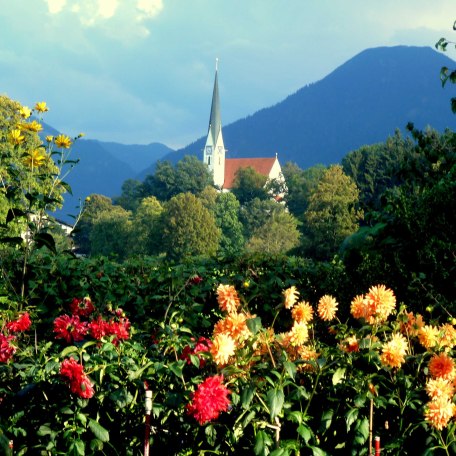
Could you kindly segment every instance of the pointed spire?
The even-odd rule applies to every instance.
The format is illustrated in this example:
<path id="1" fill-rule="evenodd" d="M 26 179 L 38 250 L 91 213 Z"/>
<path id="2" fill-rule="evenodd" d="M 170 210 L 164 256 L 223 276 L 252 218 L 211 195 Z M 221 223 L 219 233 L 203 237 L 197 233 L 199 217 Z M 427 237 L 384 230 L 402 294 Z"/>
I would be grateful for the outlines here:
<path id="1" fill-rule="evenodd" d="M 218 136 L 221 130 L 221 124 L 220 105 L 218 85 L 218 58 L 216 58 L 216 67 L 214 85 L 213 92 L 211 109 L 209 125 L 209 132 L 211 133 L 212 139 L 214 146 L 217 142 Z"/>

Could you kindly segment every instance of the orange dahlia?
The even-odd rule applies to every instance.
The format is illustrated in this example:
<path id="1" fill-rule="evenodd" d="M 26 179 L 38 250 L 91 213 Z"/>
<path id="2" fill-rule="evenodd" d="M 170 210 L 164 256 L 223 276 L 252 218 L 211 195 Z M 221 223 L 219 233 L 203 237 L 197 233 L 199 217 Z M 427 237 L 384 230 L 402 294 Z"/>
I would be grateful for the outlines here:
<path id="1" fill-rule="evenodd" d="M 380 359 L 383 364 L 392 368 L 399 368 L 405 361 L 405 357 L 407 350 L 408 346 L 407 341 L 403 335 L 399 333 L 392 334 L 391 340 L 383 345 L 381 354 Z"/>
<path id="2" fill-rule="evenodd" d="M 312 320 L 313 316 L 313 309 L 311 305 L 307 302 L 303 301 L 301 301 L 293 307 L 291 312 L 292 314 L 292 318 L 297 322 L 308 323 Z"/>
<path id="3" fill-rule="evenodd" d="M 452 348 L 456 345 L 456 330 L 453 325 L 447 323 L 439 327 L 440 336 L 440 340 L 439 342 L 441 347 L 445 347 Z"/>
<path id="4" fill-rule="evenodd" d="M 214 327 L 214 336 L 223 333 L 229 335 L 236 343 L 240 343 L 247 339 L 251 334 L 251 333 L 247 326 L 247 315 L 243 313 L 231 313 L 223 319 L 216 323 Z"/>
<path id="5" fill-rule="evenodd" d="M 430 374 L 432 378 L 441 378 L 450 380 L 454 378 L 456 373 L 455 370 L 454 360 L 445 353 L 435 354 L 431 359 L 428 366 Z"/>
<path id="6" fill-rule="evenodd" d="M 339 348 L 344 351 L 348 353 L 351 352 L 358 352 L 359 350 L 359 342 L 355 334 L 341 341 L 340 345 L 339 343 Z"/>
<path id="7" fill-rule="evenodd" d="M 325 295 L 320 298 L 318 305 L 317 311 L 321 319 L 325 321 L 329 321 L 335 318 L 338 304 L 334 297 L 329 295 Z"/>
<path id="8" fill-rule="evenodd" d="M 240 300 L 237 293 L 236 289 L 231 285 L 226 285 L 220 284 L 217 289 L 217 298 L 219 306 L 221 310 L 230 313 L 234 313 L 238 308 L 240 304 Z"/>
<path id="9" fill-rule="evenodd" d="M 291 309 L 295 304 L 299 298 L 299 293 L 296 288 L 295 286 L 292 286 L 287 289 L 283 291 L 284 301 L 284 305 L 286 309 Z"/>
<path id="10" fill-rule="evenodd" d="M 371 287 L 365 297 L 367 304 L 372 311 L 372 315 L 374 318 L 374 322 L 377 323 L 385 321 L 395 308 L 396 304 L 396 298 L 392 290 L 387 288 L 383 285 L 379 285 Z"/>
<path id="11" fill-rule="evenodd" d="M 438 430 L 442 430 L 448 423 L 455 413 L 455 406 L 449 398 L 443 396 L 434 399 L 429 402 L 426 407 L 425 412 L 425 420 L 429 422 L 431 426 Z"/>
<path id="12" fill-rule="evenodd" d="M 302 345 L 297 348 L 298 358 L 306 362 L 298 366 L 298 371 L 311 371 L 315 370 L 315 364 L 311 362 L 318 360 L 319 354 L 311 346 Z"/>
<path id="13" fill-rule="evenodd" d="M 352 314 L 354 318 L 359 319 L 363 319 L 367 321 L 371 315 L 371 312 L 368 304 L 363 295 L 358 295 L 352 300 L 350 309 Z"/>

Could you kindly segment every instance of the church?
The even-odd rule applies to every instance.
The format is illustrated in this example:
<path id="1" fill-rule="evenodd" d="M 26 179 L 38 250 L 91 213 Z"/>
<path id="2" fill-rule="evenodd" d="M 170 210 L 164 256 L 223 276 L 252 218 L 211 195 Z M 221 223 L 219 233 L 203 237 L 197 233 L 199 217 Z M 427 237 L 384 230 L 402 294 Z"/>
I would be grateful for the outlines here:
<path id="1" fill-rule="evenodd" d="M 223 140 L 221 118 L 219 93 L 218 84 L 218 69 L 216 65 L 215 77 L 212 100 L 208 132 L 206 142 L 203 153 L 203 160 L 207 165 L 213 176 L 214 185 L 224 191 L 229 191 L 233 186 L 237 171 L 242 168 L 250 167 L 259 173 L 268 177 L 269 180 L 277 179 L 283 181 L 283 176 L 281 172 L 281 167 L 276 153 L 275 157 L 261 158 L 226 158 L 226 151 Z"/>

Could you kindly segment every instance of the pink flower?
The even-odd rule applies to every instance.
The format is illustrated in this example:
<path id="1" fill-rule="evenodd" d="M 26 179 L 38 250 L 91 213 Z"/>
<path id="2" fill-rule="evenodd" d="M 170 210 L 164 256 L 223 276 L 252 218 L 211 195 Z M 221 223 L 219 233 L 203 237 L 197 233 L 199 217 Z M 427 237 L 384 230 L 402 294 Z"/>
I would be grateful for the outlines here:
<path id="1" fill-rule="evenodd" d="M 31 322 L 30 317 L 28 312 L 24 312 L 17 320 L 7 323 L 6 328 L 11 332 L 20 332 L 25 331 L 29 329 L 31 325 Z"/>
<path id="2" fill-rule="evenodd" d="M 191 415 L 202 425 L 212 420 L 217 419 L 220 413 L 228 410 L 230 403 L 228 396 L 230 392 L 222 383 L 223 379 L 223 375 L 209 377 L 200 384 L 199 384 L 197 389 L 192 395 L 192 400 L 187 406 L 187 412 Z"/>
<path id="3" fill-rule="evenodd" d="M 62 315 L 54 320 L 54 331 L 56 334 L 56 339 L 60 338 L 64 339 L 69 343 L 75 342 L 83 340 L 87 332 L 87 323 L 81 322 L 79 316 L 77 315 L 70 316 L 66 315 Z"/>
<path id="4" fill-rule="evenodd" d="M 73 299 L 70 305 L 70 309 L 73 315 L 86 316 L 90 315 L 94 310 L 94 307 L 90 297 L 87 296 L 82 299 L 77 298 L 73 298 Z"/>
<path id="5" fill-rule="evenodd" d="M 12 357 L 16 350 L 16 347 L 12 346 L 10 342 L 16 338 L 13 336 L 4 336 L 4 335 L 0 333 L 0 362 L 5 363 L 7 363 Z"/>

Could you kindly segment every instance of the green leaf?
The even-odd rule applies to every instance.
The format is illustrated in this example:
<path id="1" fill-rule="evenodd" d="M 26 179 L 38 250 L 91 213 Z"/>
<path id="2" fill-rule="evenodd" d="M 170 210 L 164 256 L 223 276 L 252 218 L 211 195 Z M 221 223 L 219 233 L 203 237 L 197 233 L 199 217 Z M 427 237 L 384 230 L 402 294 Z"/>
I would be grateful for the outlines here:
<path id="1" fill-rule="evenodd" d="M 352 425 L 355 422 L 357 418 L 359 413 L 359 409 L 357 408 L 352 408 L 346 413 L 345 418 L 346 423 L 347 427 L 347 433 L 349 432 Z"/>
<path id="2" fill-rule="evenodd" d="M 313 450 L 312 451 L 313 456 L 328 456 L 328 455 L 325 451 L 320 448 L 312 446 L 309 447 Z"/>
<path id="3" fill-rule="evenodd" d="M 75 346 L 68 346 L 70 347 L 66 347 L 60 354 L 60 357 L 64 358 L 68 356 L 69 354 L 74 353 L 78 353 L 78 348 Z"/>
<path id="4" fill-rule="evenodd" d="M 361 421 L 357 421 L 356 429 L 355 430 L 354 442 L 359 445 L 363 445 L 367 440 L 369 435 L 369 422 L 366 416 Z"/>
<path id="5" fill-rule="evenodd" d="M 284 402 L 284 395 L 283 390 L 275 388 L 270 390 L 269 390 L 267 394 L 268 404 L 270 411 L 271 420 L 274 421 L 277 416 L 279 415 L 282 410 Z"/>
<path id="6" fill-rule="evenodd" d="M 255 442 L 254 451 L 255 455 L 260 456 L 265 456 L 269 453 L 268 448 L 268 447 L 272 445 L 272 440 L 268 434 L 265 431 L 261 430 L 257 432 Z"/>
<path id="7" fill-rule="evenodd" d="M 255 386 L 251 385 L 246 388 L 243 389 L 241 395 L 241 404 L 244 409 L 248 409 L 252 400 L 256 390 Z"/>
<path id="8" fill-rule="evenodd" d="M 87 422 L 87 418 L 85 414 L 79 412 L 76 414 L 76 418 L 81 422 L 81 424 L 85 426 Z"/>
<path id="9" fill-rule="evenodd" d="M 322 415 L 321 420 L 320 430 L 323 431 L 328 430 L 331 425 L 334 412 L 331 408 L 330 410 L 326 410 Z"/>
<path id="10" fill-rule="evenodd" d="M 95 420 L 89 418 L 89 427 L 95 436 L 95 437 L 103 442 L 108 442 L 109 440 L 109 432 Z"/>
<path id="11" fill-rule="evenodd" d="M 41 425 L 38 430 L 37 433 L 38 437 L 39 436 L 51 435 L 52 433 L 52 429 L 47 425 Z"/>
<path id="12" fill-rule="evenodd" d="M 310 427 L 305 424 L 301 424 L 297 429 L 298 434 L 304 439 L 304 441 L 306 444 L 306 446 L 312 437 L 312 431 Z"/>
<path id="13" fill-rule="evenodd" d="M 70 446 L 69 449 L 69 454 L 72 455 L 81 456 L 85 456 L 85 445 L 83 441 L 81 440 L 74 440 Z"/>
<path id="14" fill-rule="evenodd" d="M 255 335 L 260 330 L 262 326 L 261 319 L 260 317 L 257 317 L 249 319 L 246 322 L 247 326 L 251 333 Z"/>
<path id="15" fill-rule="evenodd" d="M 289 453 L 286 449 L 282 448 L 279 448 L 275 450 L 268 456 L 288 456 L 289 454 Z"/>
<path id="16" fill-rule="evenodd" d="M 338 368 L 334 373 L 332 379 L 332 383 L 334 386 L 341 382 L 344 378 L 346 369 L 344 368 Z"/>
<path id="17" fill-rule="evenodd" d="M 169 369 L 179 378 L 183 377 L 182 376 L 182 373 L 185 362 L 184 360 L 180 360 L 180 361 L 170 363 L 169 365 Z"/>
<path id="18" fill-rule="evenodd" d="M 292 362 L 289 361 L 285 361 L 283 365 L 290 378 L 294 380 L 297 370 L 296 365 Z"/>
<path id="19" fill-rule="evenodd" d="M 38 249 L 44 246 L 48 248 L 51 252 L 56 253 L 56 249 L 54 237 L 48 233 L 37 233 L 34 237 L 35 247 Z"/>

